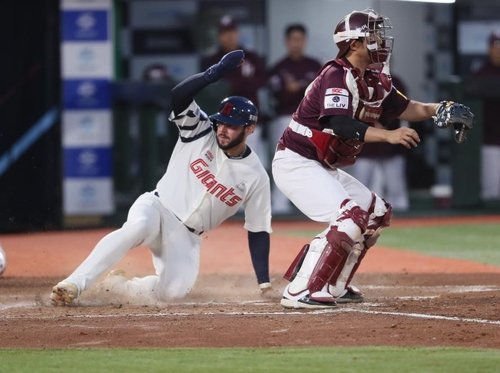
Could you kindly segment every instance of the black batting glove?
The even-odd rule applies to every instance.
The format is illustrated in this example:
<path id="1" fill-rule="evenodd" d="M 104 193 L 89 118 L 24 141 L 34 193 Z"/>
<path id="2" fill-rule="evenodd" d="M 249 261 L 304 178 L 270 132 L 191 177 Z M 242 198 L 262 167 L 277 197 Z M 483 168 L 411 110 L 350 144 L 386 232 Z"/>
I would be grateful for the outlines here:
<path id="1" fill-rule="evenodd" d="M 242 62 L 245 56 L 244 51 L 242 50 L 236 50 L 228 53 L 224 55 L 218 63 L 211 66 L 204 72 L 204 77 L 207 82 L 212 83 L 220 79 L 225 73 L 234 69 L 238 67 Z"/>

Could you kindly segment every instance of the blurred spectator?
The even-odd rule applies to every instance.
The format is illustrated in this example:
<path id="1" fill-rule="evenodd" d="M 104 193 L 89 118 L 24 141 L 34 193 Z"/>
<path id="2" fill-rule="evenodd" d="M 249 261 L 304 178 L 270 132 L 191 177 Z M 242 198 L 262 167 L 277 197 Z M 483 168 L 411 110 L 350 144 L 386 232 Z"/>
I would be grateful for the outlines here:
<path id="1" fill-rule="evenodd" d="M 349 168 L 349 172 L 357 179 L 367 186 L 371 190 L 389 202 L 396 211 L 406 211 L 409 207 L 409 202 L 406 177 L 406 149 L 401 145 L 394 145 L 387 143 L 366 143 L 355 164 Z M 397 77 L 392 74 L 393 85 L 401 92 L 406 95 L 407 90 L 403 82 Z M 408 127 L 408 122 L 397 119 L 388 124 L 385 128 L 391 130 L 404 126 Z"/>
<path id="2" fill-rule="evenodd" d="M 252 101 L 259 111 L 261 108 L 259 104 L 258 94 L 259 90 L 265 86 L 266 80 L 266 72 L 264 59 L 256 53 L 247 49 L 240 44 L 239 24 L 229 15 L 225 15 L 219 20 L 218 27 L 218 44 L 214 53 L 201 59 L 201 70 L 205 70 L 212 65 L 216 63 L 228 52 L 238 49 L 244 50 L 245 54 L 244 62 L 236 69 L 225 75 L 222 80 L 228 83 L 229 87 L 229 92 L 221 92 L 221 97 L 234 95 L 246 97 Z M 259 113 L 259 122 L 253 135 L 248 139 L 247 143 L 254 152 L 261 158 L 261 161 L 265 166 L 268 162 L 267 148 L 265 145 L 262 132 L 262 113 Z"/>
<path id="3" fill-rule="evenodd" d="M 275 116 L 267 128 L 270 148 L 270 154 L 274 154 L 276 145 L 282 134 L 285 129 L 289 124 L 293 113 L 298 106 L 304 95 L 305 90 L 315 77 L 322 66 L 320 62 L 304 54 L 307 40 L 307 29 L 301 24 L 289 24 L 285 30 L 285 43 L 287 51 L 287 55 L 270 68 L 268 84 L 273 100 L 273 107 Z M 289 201 L 279 190 L 275 185 L 273 185 L 272 196 L 272 203 L 273 213 L 287 213 L 291 211 L 291 205 Z"/>
<path id="4" fill-rule="evenodd" d="M 482 133 L 483 137 L 481 151 L 481 194 L 483 199 L 500 199 L 500 95 L 495 97 L 482 97 L 482 106 L 483 117 L 482 126 L 483 126 Z M 473 75 L 484 78 L 491 77 L 500 78 L 500 29 L 490 33 L 488 44 L 488 58 L 480 69 Z"/>

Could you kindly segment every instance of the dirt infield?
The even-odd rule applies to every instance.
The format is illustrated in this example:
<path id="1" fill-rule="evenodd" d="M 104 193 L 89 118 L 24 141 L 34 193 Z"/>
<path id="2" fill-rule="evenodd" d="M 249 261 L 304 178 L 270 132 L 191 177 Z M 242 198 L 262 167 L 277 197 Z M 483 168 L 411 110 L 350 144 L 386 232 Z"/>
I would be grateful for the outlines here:
<path id="1" fill-rule="evenodd" d="M 0 280 L 0 347 L 123 347 L 246 346 L 258 347 L 277 346 L 344 345 L 451 346 L 500 348 L 500 268 L 461 260 L 446 260 L 377 246 L 368 254 L 354 282 L 365 291 L 366 302 L 362 304 L 340 305 L 332 311 L 286 311 L 279 304 L 280 292 L 286 284 L 280 277 L 301 245 L 310 239 L 309 234 L 302 236 L 289 232 L 320 231 L 323 227 L 317 223 L 293 222 L 274 222 L 272 240 L 271 269 L 275 291 L 270 298 L 263 299 L 257 289 L 246 244 L 246 235 L 240 223 L 230 222 L 206 235 L 202 246 L 201 273 L 193 292 L 181 302 L 143 306 L 128 304 L 124 300 L 101 293 L 106 289 L 90 291 L 82 296 L 78 307 L 53 307 L 47 302 L 51 287 L 75 268 L 86 256 L 95 243 L 110 230 L 73 231 L 0 236 L 0 241 L 8 255 L 8 270 Z M 130 253 L 118 266 L 132 275 L 143 275 L 152 272 L 149 253 L 144 247 Z M 394 225 L 452 224 L 474 220 L 500 222 L 500 216 L 451 219 L 395 220 Z"/>

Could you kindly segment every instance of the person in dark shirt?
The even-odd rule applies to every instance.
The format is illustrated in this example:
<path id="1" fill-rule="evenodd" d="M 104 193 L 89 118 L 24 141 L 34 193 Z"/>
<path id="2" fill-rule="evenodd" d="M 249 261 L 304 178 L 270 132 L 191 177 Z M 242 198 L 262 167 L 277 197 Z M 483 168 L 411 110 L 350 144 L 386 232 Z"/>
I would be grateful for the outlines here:
<path id="1" fill-rule="evenodd" d="M 493 199 L 500 199 L 500 97 L 482 97 L 483 120 L 481 156 L 481 195 L 484 200 Z M 500 78 L 500 29 L 491 33 L 488 40 L 488 58 L 480 69 L 475 72 L 474 76 L 486 78 L 491 77 Z"/>
<path id="2" fill-rule="evenodd" d="M 201 70 L 203 71 L 219 61 L 225 54 L 234 50 L 244 50 L 245 55 L 245 59 L 239 67 L 225 75 L 221 80 L 228 84 L 229 91 L 225 93 L 228 96 L 240 96 L 245 97 L 252 101 L 261 113 L 259 102 L 259 90 L 264 88 L 266 83 L 266 71 L 264 59 L 256 53 L 245 48 L 240 43 L 240 37 L 239 26 L 235 19 L 229 15 L 225 15 L 219 19 L 218 28 L 218 44 L 215 51 L 211 54 L 201 59 Z M 269 157 L 266 146 L 262 137 L 262 116 L 260 115 L 259 120 L 253 136 L 249 140 L 248 144 L 260 158 L 262 163 L 266 166 Z"/>
<path id="3" fill-rule="evenodd" d="M 394 210 L 399 211 L 406 211 L 409 207 L 409 201 L 406 178 L 406 148 L 400 145 L 395 146 L 387 143 L 369 143 L 364 145 L 362 150 L 355 164 L 346 170 L 371 190 L 391 203 Z M 409 127 L 409 122 L 395 118 L 383 127 L 388 130 L 393 130 L 403 126 Z M 406 88 L 402 81 L 399 77 L 392 75 L 392 81 L 395 88 L 405 95 L 408 93 Z"/>
<path id="4" fill-rule="evenodd" d="M 299 104 L 303 97 L 307 87 L 314 79 L 322 64 L 315 59 L 305 55 L 305 51 L 307 38 L 307 29 L 301 24 L 289 24 L 285 30 L 285 43 L 287 51 L 287 55 L 270 68 L 268 75 L 268 87 L 273 99 L 274 112 L 275 116 L 269 125 L 268 129 L 270 150 L 271 154 L 274 154 L 276 146 L 283 132 L 287 127 L 290 122 L 293 113 Z M 272 199 L 273 213 L 278 214 L 289 213 L 291 210 L 291 205 L 288 199 L 274 185 L 272 193 Z"/>

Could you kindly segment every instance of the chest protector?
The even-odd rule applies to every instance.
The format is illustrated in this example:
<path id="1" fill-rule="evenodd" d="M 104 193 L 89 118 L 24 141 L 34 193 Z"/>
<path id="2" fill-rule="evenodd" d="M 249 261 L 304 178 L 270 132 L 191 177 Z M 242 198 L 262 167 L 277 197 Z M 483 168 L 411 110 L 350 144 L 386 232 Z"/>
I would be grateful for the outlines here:
<path id="1" fill-rule="evenodd" d="M 355 68 L 343 59 L 338 59 L 329 63 L 325 64 L 324 68 L 332 64 L 338 64 L 344 68 L 344 78 L 346 86 L 352 97 L 353 113 L 353 117 L 358 120 L 371 125 L 378 121 L 383 111 L 382 104 L 383 100 L 388 96 L 392 89 L 392 79 L 389 73 L 388 65 L 384 65 L 383 69 L 367 69 L 363 75 Z M 312 129 L 312 137 L 309 138 L 314 144 L 317 151 L 317 155 L 322 164 L 330 168 L 334 168 L 352 165 L 361 151 L 363 146 L 363 142 L 358 140 L 350 139 L 343 139 L 333 134 L 333 131 L 326 129 L 322 131 Z"/>

